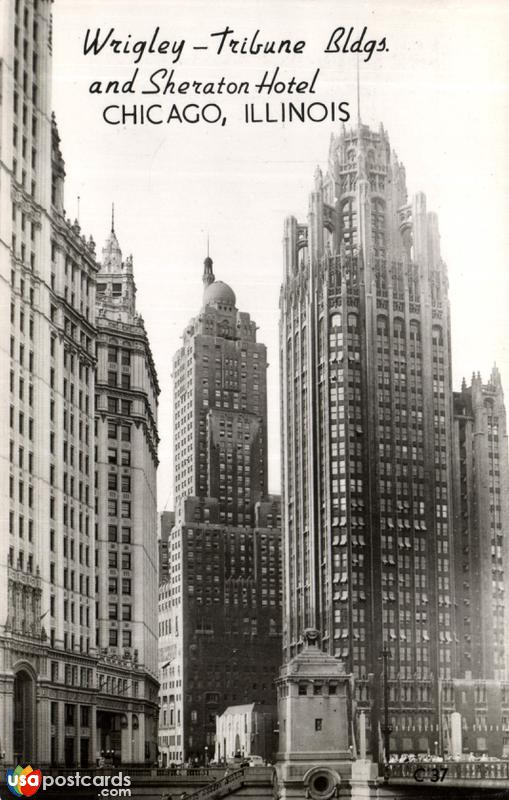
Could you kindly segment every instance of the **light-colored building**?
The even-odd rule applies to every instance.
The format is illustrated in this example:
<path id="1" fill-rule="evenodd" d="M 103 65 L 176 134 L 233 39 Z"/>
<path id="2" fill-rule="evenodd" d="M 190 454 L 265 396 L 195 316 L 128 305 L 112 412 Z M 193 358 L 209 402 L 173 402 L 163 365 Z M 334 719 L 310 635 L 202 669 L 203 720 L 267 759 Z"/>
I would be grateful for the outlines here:
<path id="1" fill-rule="evenodd" d="M 8 764 L 33 762 L 42 767 L 52 762 L 89 764 L 95 757 L 95 742 L 94 469 L 94 368 L 95 358 L 94 305 L 96 265 L 93 241 L 84 241 L 78 223 L 71 224 L 63 212 L 63 166 L 55 123 L 51 116 L 51 29 L 49 0 L 8 0 L 3 4 L 0 31 L 0 369 L 2 385 L 0 396 L 0 746 Z"/>
<path id="2" fill-rule="evenodd" d="M 171 587 L 170 583 L 164 583 L 159 586 L 159 727 L 158 735 L 159 761 L 161 766 L 165 767 L 173 763 L 178 764 L 182 763 L 183 754 L 181 720 L 182 708 L 182 695 L 181 660 L 178 656 L 179 639 L 178 620 L 174 618 Z"/>
<path id="3" fill-rule="evenodd" d="M 256 755 L 267 761 L 272 760 L 276 744 L 276 706 L 267 706 L 257 703 L 250 704 L 230 706 L 220 715 L 216 716 L 216 737 L 214 759 L 218 762 L 223 762 L 234 757 Z"/>
<path id="4" fill-rule="evenodd" d="M 126 761 L 154 760 L 156 749 L 157 667 L 157 544 L 155 490 L 156 445 L 155 377 L 141 320 L 124 319 L 117 328 L 106 311 L 97 321 L 95 299 L 98 265 L 93 240 L 83 238 L 78 221 L 71 224 L 64 211 L 64 167 L 56 125 L 51 115 L 51 2 L 47 0 L 5 0 L 0 31 L 0 480 L 0 749 L 9 765 L 32 762 L 42 769 L 48 765 L 91 766 L 104 748 Z M 107 491 L 110 471 L 131 482 L 117 487 L 120 513 L 118 542 L 105 541 Z M 130 386 L 108 387 L 106 350 L 116 336 L 120 353 L 129 350 L 129 366 L 118 360 L 117 373 L 130 375 Z M 135 451 L 130 464 L 112 464 L 104 442 L 114 418 L 118 424 L 117 453 Z M 108 407 L 108 395 L 131 402 L 130 413 L 120 408 L 116 414 Z M 100 332 L 97 417 L 96 412 L 96 323 Z M 100 487 L 96 516 L 96 468 Z M 130 540 L 122 539 L 122 528 L 131 529 Z M 131 503 L 128 516 L 122 517 L 124 503 Z M 115 577 L 120 592 L 109 593 Z M 111 603 L 119 604 L 114 620 Z M 117 565 L 108 559 L 115 549 Z M 118 630 L 116 645 L 109 632 Z M 96 465 L 95 444 L 102 462 Z M 128 427 L 131 442 L 123 442 Z M 117 252 L 111 239 L 108 252 Z"/>
<path id="5" fill-rule="evenodd" d="M 97 280 L 97 357 L 95 403 L 96 433 L 97 529 L 97 621 L 96 644 L 99 653 L 97 723 L 100 750 L 114 749 L 125 762 L 155 761 L 157 754 L 157 586 L 158 582 L 156 480 L 158 436 L 157 429 L 157 401 L 159 390 L 155 368 L 143 320 L 136 310 L 132 256 L 123 261 L 112 219 L 112 228 L 104 248 Z"/>
<path id="6" fill-rule="evenodd" d="M 352 779 L 352 763 L 353 749 L 350 744 L 351 712 L 351 676 L 346 675 L 343 664 L 333 656 L 323 651 L 319 645 L 320 635 L 317 630 L 307 629 L 303 636 L 303 646 L 298 654 L 282 667 L 277 683 L 278 701 L 279 743 L 276 767 L 277 796 L 284 799 L 302 798 L 339 797 L 339 784 Z M 362 791 L 359 796 L 370 796 Z"/>

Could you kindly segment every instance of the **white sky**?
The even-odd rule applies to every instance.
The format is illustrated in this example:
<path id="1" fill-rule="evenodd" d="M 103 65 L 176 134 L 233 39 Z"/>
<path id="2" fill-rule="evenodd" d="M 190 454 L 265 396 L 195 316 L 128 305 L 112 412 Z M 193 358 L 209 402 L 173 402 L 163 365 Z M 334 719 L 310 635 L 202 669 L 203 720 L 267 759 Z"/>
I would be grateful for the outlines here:
<path id="1" fill-rule="evenodd" d="M 85 233 L 94 235 L 100 252 L 109 229 L 111 201 L 115 201 L 117 234 L 125 256 L 133 252 L 139 310 L 145 319 L 162 389 L 159 408 L 160 456 L 158 506 L 172 508 L 171 359 L 187 321 L 200 310 L 202 292 L 201 275 L 208 231 L 216 277 L 233 285 L 240 310 L 248 311 L 259 325 L 259 340 L 267 344 L 269 359 L 269 484 L 272 491 L 279 490 L 278 297 L 282 273 L 282 234 L 284 217 L 292 212 L 304 221 L 315 166 L 325 166 L 330 134 L 340 126 L 328 123 L 243 125 L 243 102 L 265 103 L 268 97 L 203 97 L 203 101 L 222 103 L 229 119 L 226 125 L 107 126 L 101 119 L 101 108 L 108 103 L 137 102 L 186 105 L 201 98 L 170 95 L 90 96 L 88 86 L 92 80 L 130 78 L 134 67 L 131 55 L 82 55 L 86 27 L 116 28 L 117 37 L 150 38 L 157 25 L 168 41 L 186 39 L 185 51 L 176 65 L 164 55 L 146 55 L 139 66 L 144 77 L 159 67 L 174 67 L 176 80 L 217 80 L 224 74 L 231 80 L 260 80 L 265 70 L 280 65 L 282 77 L 310 78 L 318 65 L 321 69 L 316 100 L 355 103 L 355 55 L 322 53 L 336 26 L 354 27 L 358 37 L 366 24 L 369 38 L 387 37 L 389 50 L 361 63 L 362 120 L 375 127 L 382 121 L 406 170 L 409 194 L 422 189 L 428 197 L 428 208 L 439 213 L 443 255 L 449 267 L 455 389 L 475 369 L 487 377 L 494 361 L 501 367 L 504 384 L 509 391 L 508 302 L 509 63 L 506 44 L 509 33 L 509 3 L 474 0 L 344 0 L 267 0 L 236 2 L 93 0 L 57 0 L 54 5 L 54 74 L 53 97 L 67 169 L 66 210 L 74 220 L 80 195 L 80 222 Z M 213 44 L 209 34 L 230 25 L 240 39 L 260 28 L 262 39 L 306 39 L 306 48 L 301 56 L 216 55 L 213 51 L 193 51 L 190 45 Z M 274 107 L 288 96 L 273 97 Z"/>

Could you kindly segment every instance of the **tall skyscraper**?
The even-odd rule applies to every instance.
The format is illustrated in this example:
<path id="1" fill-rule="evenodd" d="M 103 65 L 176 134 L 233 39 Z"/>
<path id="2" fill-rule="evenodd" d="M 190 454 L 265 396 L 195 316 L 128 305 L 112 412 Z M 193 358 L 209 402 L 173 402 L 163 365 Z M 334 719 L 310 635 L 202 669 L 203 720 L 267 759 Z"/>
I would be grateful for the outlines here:
<path id="1" fill-rule="evenodd" d="M 112 321 L 107 310 L 97 324 L 100 331 L 97 416 L 99 439 L 94 438 L 97 334 L 95 296 L 98 265 L 93 241 L 84 239 L 78 222 L 71 223 L 64 211 L 64 167 L 57 128 L 51 114 L 51 3 L 47 0 L 5 0 L 0 29 L 0 265 L 0 496 L 0 748 L 8 764 L 32 762 L 43 769 L 47 764 L 92 766 L 102 748 L 115 750 L 117 757 L 131 761 L 155 757 L 156 664 L 156 531 L 154 474 L 156 458 L 154 379 L 145 335 L 139 320 Z M 106 545 L 102 494 L 96 516 L 95 443 L 104 462 L 96 467 L 101 483 L 107 470 L 131 481 L 131 490 L 119 495 L 117 504 L 132 503 L 122 525 L 133 530 L 131 541 Z M 108 339 L 131 359 L 117 371 L 132 377 L 130 386 L 109 387 L 103 343 Z M 136 448 L 131 466 L 111 464 L 102 436 L 109 422 L 118 422 L 118 453 Z M 129 410 L 102 405 L 103 394 L 133 403 Z M 137 609 L 129 612 L 128 583 L 137 594 Z M 109 596 L 109 583 L 114 576 L 122 590 Z M 116 621 L 109 617 L 113 596 L 119 605 Z M 109 560 L 109 551 L 117 550 L 117 568 Z M 115 628 L 119 631 L 116 646 L 109 630 Z M 130 424 L 131 443 L 123 441 Z M 123 313 L 117 298 L 117 317 Z"/>
<path id="2" fill-rule="evenodd" d="M 284 650 L 287 661 L 299 650 L 305 628 L 319 629 L 322 649 L 342 660 L 354 677 L 356 710 L 370 711 L 372 753 L 378 752 L 381 718 L 382 648 L 389 647 L 388 678 L 394 748 L 420 751 L 432 748 L 438 729 L 438 680 L 453 677 L 456 659 L 453 632 L 451 468 L 452 406 L 449 306 L 447 272 L 440 253 L 437 217 L 427 211 L 423 193 L 408 201 L 404 169 L 391 149 L 385 129 L 373 131 L 361 123 L 332 137 L 327 172 L 316 171 L 306 224 L 289 217 L 285 226 L 285 273 L 280 302 L 283 505 L 285 555 Z"/>
<path id="3" fill-rule="evenodd" d="M 458 641 L 459 674 L 464 677 L 505 681 L 509 680 L 509 616 L 507 606 L 509 594 L 508 553 L 507 533 L 509 525 L 509 497 L 507 491 L 509 484 L 506 414 L 499 370 L 494 368 L 488 382 L 484 385 L 479 374 L 473 376 L 469 388 L 464 381 L 461 391 L 454 394 L 454 488 L 455 510 L 454 525 L 456 589 L 456 629 Z"/>
<path id="4" fill-rule="evenodd" d="M 156 759 L 158 690 L 157 667 L 157 525 L 156 481 L 158 436 L 157 429 L 157 400 L 159 392 L 156 371 L 142 317 L 136 311 L 132 256 L 123 261 L 112 219 L 111 231 L 102 253 L 102 261 L 97 278 L 97 368 L 95 399 L 96 438 L 97 546 L 96 606 L 97 610 L 96 644 L 101 655 L 99 668 L 98 733 L 102 750 L 114 748 L 127 763 Z"/>
<path id="5" fill-rule="evenodd" d="M 165 666 L 168 690 L 163 697 L 162 711 L 175 725 L 168 737 L 168 759 L 175 761 L 213 753 L 216 715 L 235 703 L 256 702 L 275 704 L 274 680 L 280 661 L 281 609 L 279 499 L 267 496 L 267 454 L 266 347 L 256 341 L 256 326 L 247 313 L 237 311 L 233 289 L 214 278 L 212 260 L 207 256 L 204 272 L 204 293 L 202 309 L 184 330 L 183 343 L 174 358 L 174 418 L 176 523 L 168 543 L 169 581 L 166 589 L 161 586 L 165 627 L 164 652 L 172 654 Z"/>
<path id="6" fill-rule="evenodd" d="M 93 724 L 95 621 L 94 594 L 94 360 L 95 356 L 94 303 L 96 266 L 94 244 L 83 239 L 78 224 L 71 225 L 63 212 L 63 183 L 65 172 L 50 104 L 51 3 L 46 0 L 37 3 L 18 0 L 4 4 L 0 41 L 0 119 L 1 133 L 0 188 L 0 322 L 1 420 L 0 675 L 0 741 L 8 763 L 33 761 L 42 766 L 51 762 L 87 763 L 95 758 Z"/>
<path id="7" fill-rule="evenodd" d="M 256 326 L 247 313 L 237 311 L 235 294 L 229 286 L 214 279 L 212 259 L 206 257 L 204 267 L 204 292 L 202 313 L 185 330 L 181 347 L 174 358 L 174 402 L 176 519 L 181 521 L 184 508 L 183 500 L 189 497 L 210 497 L 216 499 L 218 517 L 221 522 L 243 526 L 253 524 L 255 503 L 267 495 L 267 447 L 266 346 L 256 342 Z"/>

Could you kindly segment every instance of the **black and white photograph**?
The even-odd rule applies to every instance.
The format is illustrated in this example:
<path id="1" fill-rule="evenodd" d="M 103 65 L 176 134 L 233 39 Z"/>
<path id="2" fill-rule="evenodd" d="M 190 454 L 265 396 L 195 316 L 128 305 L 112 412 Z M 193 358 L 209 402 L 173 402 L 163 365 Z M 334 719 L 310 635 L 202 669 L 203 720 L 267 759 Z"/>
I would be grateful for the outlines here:
<path id="1" fill-rule="evenodd" d="M 101 0 L 0 0 L 0 798 L 215 800 L 222 797 L 280 800 L 441 800 L 509 797 L 509 458 L 504 390 L 509 391 L 509 55 L 509 5 L 503 0 Z"/>

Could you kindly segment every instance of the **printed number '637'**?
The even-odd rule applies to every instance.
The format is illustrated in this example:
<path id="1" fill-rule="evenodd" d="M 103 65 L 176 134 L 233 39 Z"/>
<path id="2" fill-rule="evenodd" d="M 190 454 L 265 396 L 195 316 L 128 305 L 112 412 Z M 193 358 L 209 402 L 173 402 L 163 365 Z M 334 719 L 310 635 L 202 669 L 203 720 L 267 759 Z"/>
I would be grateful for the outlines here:
<path id="1" fill-rule="evenodd" d="M 431 771 L 422 767 L 420 767 L 414 771 L 413 777 L 415 781 L 419 782 L 423 782 L 428 780 L 431 782 L 443 782 L 444 779 L 448 771 L 448 767 L 438 768 L 433 768 Z"/>

